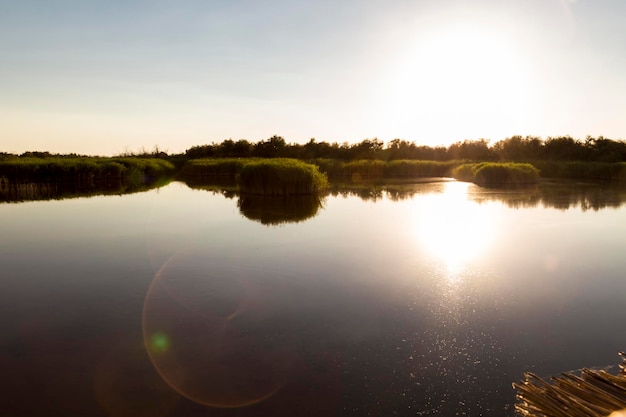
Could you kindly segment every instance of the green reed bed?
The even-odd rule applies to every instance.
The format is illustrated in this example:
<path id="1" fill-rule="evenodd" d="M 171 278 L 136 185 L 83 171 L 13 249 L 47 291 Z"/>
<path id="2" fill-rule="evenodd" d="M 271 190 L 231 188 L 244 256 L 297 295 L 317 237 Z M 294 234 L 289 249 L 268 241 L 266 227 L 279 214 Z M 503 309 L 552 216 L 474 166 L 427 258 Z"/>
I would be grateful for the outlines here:
<path id="1" fill-rule="evenodd" d="M 459 165 L 459 161 L 447 161 L 443 162 L 437 161 L 409 160 L 395 160 L 387 163 L 385 170 L 385 177 L 390 178 L 416 178 L 439 177 L 450 177 L 452 169 Z"/>
<path id="2" fill-rule="evenodd" d="M 317 165 L 322 172 L 327 174 L 329 179 L 334 180 L 366 181 L 389 178 L 415 178 L 438 177 L 448 177 L 455 166 L 459 165 L 459 161 L 448 161 L 444 162 L 436 161 L 410 160 L 396 160 L 387 162 L 379 160 L 360 160 L 345 162 L 339 160 L 327 159 L 317 159 L 312 161 L 313 164 Z"/>
<path id="3" fill-rule="evenodd" d="M 160 177 L 172 174 L 175 166 L 165 160 L 150 158 L 111 158 L 89 157 L 48 157 L 44 158 L 30 157 L 17 157 L 0 160 L 0 175 L 10 182 L 36 182 L 69 181 L 84 183 L 98 182 L 116 179 L 125 181 L 149 183 Z"/>
<path id="4" fill-rule="evenodd" d="M 190 160 L 186 162 L 178 173 L 177 177 L 184 180 L 193 178 L 197 179 L 230 178 L 235 179 L 240 172 L 244 165 L 253 162 L 258 161 L 258 159 L 248 158 L 221 158 L 219 159 L 200 159 Z"/>
<path id="5" fill-rule="evenodd" d="M 571 161 L 534 161 L 532 164 L 539 169 L 543 178 L 550 178 L 580 180 L 600 180 L 626 182 L 626 163 L 622 162 L 609 163 L 597 162 Z"/>
<path id="6" fill-rule="evenodd" d="M 472 164 L 464 164 L 457 167 L 452 170 L 452 176 L 458 180 L 472 182 L 482 186 L 492 187 L 503 186 L 510 186 L 536 184 L 539 180 L 539 170 L 530 164 L 524 163 L 503 163 L 483 162 Z"/>
<path id="7" fill-rule="evenodd" d="M 318 193 L 328 186 L 327 177 L 319 171 L 317 166 L 293 159 L 278 158 L 253 161 L 245 164 L 242 168 L 238 177 L 239 188 L 242 193 L 262 195 L 301 195 Z"/>
<path id="8" fill-rule="evenodd" d="M 150 178 L 154 178 L 172 174 L 175 170 L 175 166 L 170 162 L 162 159 L 154 158 L 115 158 L 108 160 L 104 158 L 103 163 L 118 164 L 124 166 L 126 169 L 122 171 L 122 176 L 129 175 L 134 172 L 144 175 Z"/>

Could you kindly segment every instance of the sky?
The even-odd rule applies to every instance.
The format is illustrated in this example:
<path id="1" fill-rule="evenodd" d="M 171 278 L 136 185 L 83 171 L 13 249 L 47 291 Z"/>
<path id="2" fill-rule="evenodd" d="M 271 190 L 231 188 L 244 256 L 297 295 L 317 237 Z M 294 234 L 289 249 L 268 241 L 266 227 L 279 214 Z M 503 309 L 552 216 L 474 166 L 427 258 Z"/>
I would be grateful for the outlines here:
<path id="1" fill-rule="evenodd" d="M 493 142 L 518 134 L 544 137 L 568 135 L 583 139 L 588 135 L 626 140 L 626 1 L 620 0 L 226 0 L 0 0 L 0 152 L 44 151 L 98 155 L 111 155 L 157 149 L 176 154 L 196 145 L 242 139 L 254 142 L 280 134 L 288 143 L 303 143 L 314 137 L 317 141 L 354 143 L 370 137 L 386 141 L 398 138 L 429 146 L 444 145 L 463 140 L 487 139 Z"/>

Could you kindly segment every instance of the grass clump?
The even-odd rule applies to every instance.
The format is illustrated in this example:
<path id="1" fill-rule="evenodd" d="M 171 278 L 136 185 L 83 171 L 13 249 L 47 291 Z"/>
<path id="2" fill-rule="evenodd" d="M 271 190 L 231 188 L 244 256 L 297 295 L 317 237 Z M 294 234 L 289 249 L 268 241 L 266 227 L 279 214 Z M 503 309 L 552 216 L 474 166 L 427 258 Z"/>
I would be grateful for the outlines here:
<path id="1" fill-rule="evenodd" d="M 192 178 L 197 179 L 236 178 L 243 166 L 258 159 L 224 158 L 217 159 L 211 158 L 199 159 L 191 160 L 184 164 L 177 176 L 181 179 L 188 179 Z"/>
<path id="2" fill-rule="evenodd" d="M 488 187 L 511 186 L 533 184 L 539 182 L 539 170 L 530 164 L 524 163 L 502 163 L 485 162 L 474 164 L 464 164 L 459 166 L 452 170 L 452 176 L 457 180 L 473 182 L 479 185 Z"/>
<path id="3" fill-rule="evenodd" d="M 298 195 L 315 194 L 328 187 L 327 177 L 318 170 L 317 166 L 293 159 L 276 158 L 249 162 L 243 166 L 239 174 L 239 188 L 242 193 L 261 195 Z"/>
<path id="4" fill-rule="evenodd" d="M 444 162 L 436 161 L 412 160 L 396 160 L 387 162 L 379 160 L 358 160 L 346 162 L 330 159 L 316 159 L 311 162 L 318 166 L 320 170 L 327 175 L 329 179 L 358 182 L 392 178 L 406 178 L 449 177 L 451 169 L 460 164 L 456 161 L 448 161 Z"/>
<path id="5" fill-rule="evenodd" d="M 385 176 L 389 178 L 415 178 L 438 177 L 446 177 L 450 176 L 451 170 L 460 163 L 456 161 L 448 161 L 444 162 L 436 161 L 408 160 L 395 160 L 390 162 L 386 165 Z"/>

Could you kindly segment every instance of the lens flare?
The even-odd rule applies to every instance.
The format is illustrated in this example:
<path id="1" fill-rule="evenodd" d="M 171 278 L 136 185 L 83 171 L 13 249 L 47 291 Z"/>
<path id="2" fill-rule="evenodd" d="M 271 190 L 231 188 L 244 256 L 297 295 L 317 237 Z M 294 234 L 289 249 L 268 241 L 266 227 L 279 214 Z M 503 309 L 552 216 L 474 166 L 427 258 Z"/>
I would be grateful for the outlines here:
<path id="1" fill-rule="evenodd" d="M 260 402 L 272 396 L 283 386 L 289 375 L 295 352 L 288 335 L 274 332 L 269 324 L 277 320 L 278 312 L 277 306 L 284 304 L 285 297 L 269 278 L 259 277 L 256 271 L 245 271 L 223 262 L 213 262 L 207 254 L 186 254 L 173 256 L 156 275 L 144 300 L 143 323 L 144 343 L 152 364 L 163 379 L 178 393 L 191 400 L 204 405 L 223 408 L 243 407 Z"/>
<path id="2" fill-rule="evenodd" d="M 164 333 L 160 332 L 156 332 L 151 335 L 150 340 L 150 351 L 155 354 L 167 353 L 170 343 L 169 338 Z"/>

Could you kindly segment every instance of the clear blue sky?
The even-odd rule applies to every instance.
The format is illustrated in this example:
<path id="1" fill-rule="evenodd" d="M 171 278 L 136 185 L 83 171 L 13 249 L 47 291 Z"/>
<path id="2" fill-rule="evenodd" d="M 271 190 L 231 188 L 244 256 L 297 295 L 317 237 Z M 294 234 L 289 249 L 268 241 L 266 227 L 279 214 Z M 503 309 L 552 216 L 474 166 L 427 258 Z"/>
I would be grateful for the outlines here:
<path id="1" fill-rule="evenodd" d="M 356 142 L 375 137 L 385 141 L 400 138 L 426 145 L 447 144 L 458 140 L 485 138 L 494 142 L 514 134 L 543 136 L 570 135 L 581 138 L 590 135 L 626 140 L 626 1 L 620 0 L 372 0 L 312 1 L 180 0 L 176 1 L 90 0 L 0 0 L 0 151 L 20 153 L 29 149 L 106 155 L 157 147 L 174 154 L 195 145 L 231 139 L 263 140 L 277 133 L 290 142 L 321 141 Z"/>

